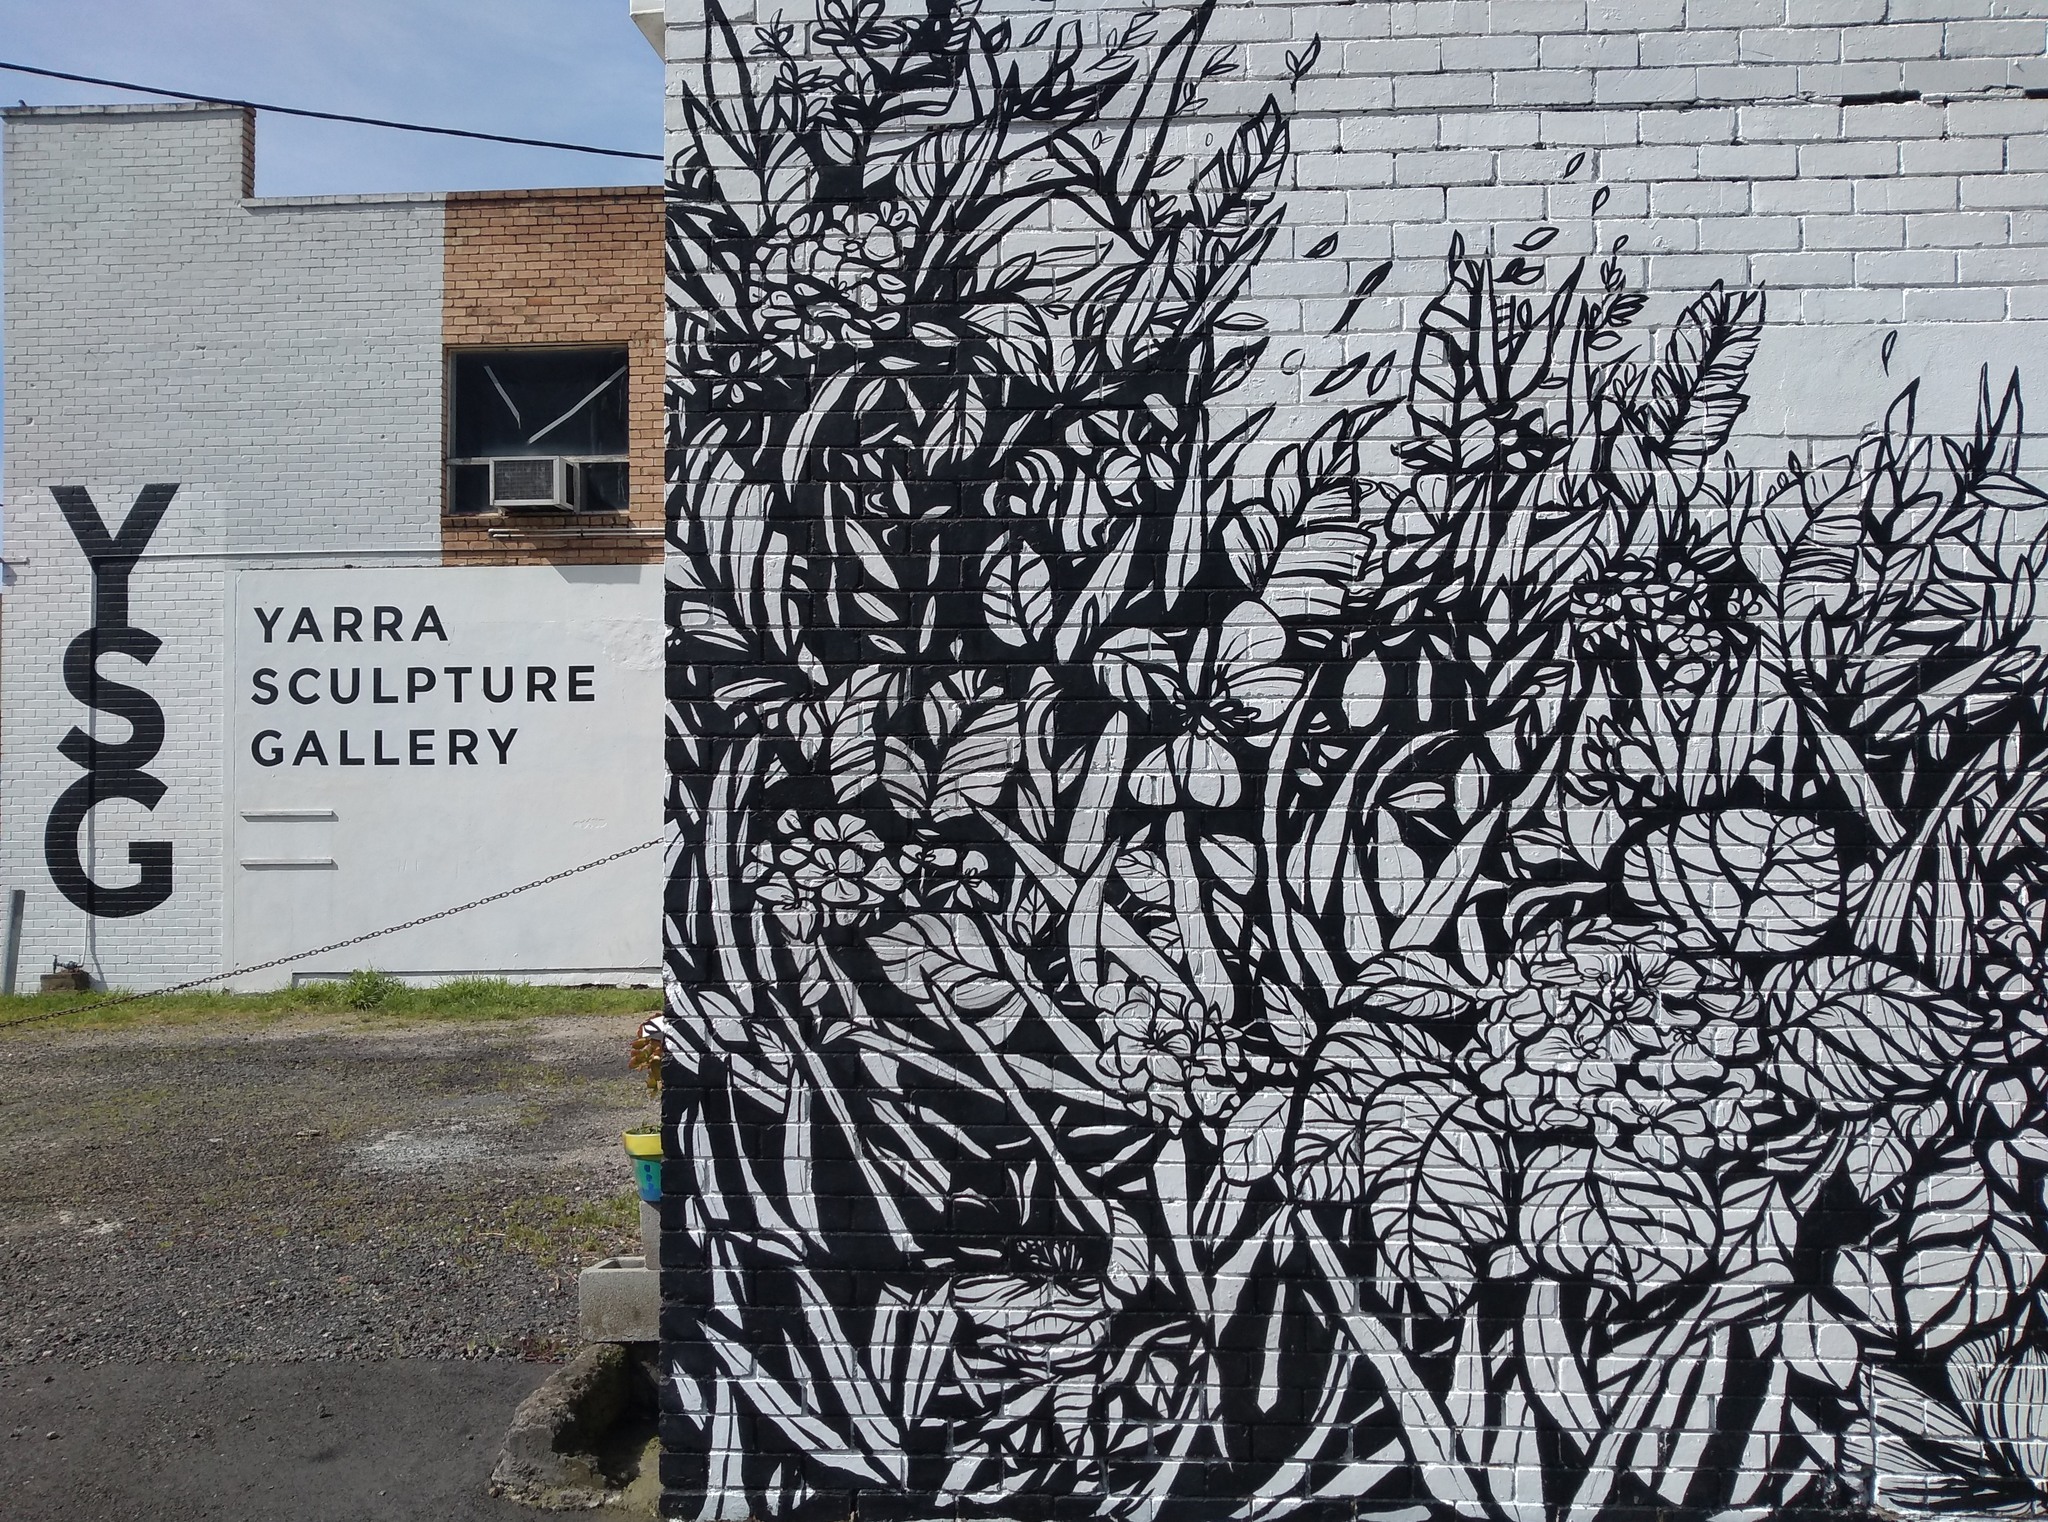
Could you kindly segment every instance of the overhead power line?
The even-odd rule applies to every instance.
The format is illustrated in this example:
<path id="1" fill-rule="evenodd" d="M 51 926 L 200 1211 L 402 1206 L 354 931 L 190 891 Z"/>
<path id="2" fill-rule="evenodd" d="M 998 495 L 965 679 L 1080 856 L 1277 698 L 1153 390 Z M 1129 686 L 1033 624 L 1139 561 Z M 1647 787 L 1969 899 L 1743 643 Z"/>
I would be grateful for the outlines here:
<path id="1" fill-rule="evenodd" d="M 622 150 L 557 141 L 514 136 L 300 108 L 193 93 L 147 85 L 0 61 L 0 70 L 206 104 L 225 105 L 303 118 L 377 127 L 394 130 L 643 161 L 663 162 L 661 154 Z"/>

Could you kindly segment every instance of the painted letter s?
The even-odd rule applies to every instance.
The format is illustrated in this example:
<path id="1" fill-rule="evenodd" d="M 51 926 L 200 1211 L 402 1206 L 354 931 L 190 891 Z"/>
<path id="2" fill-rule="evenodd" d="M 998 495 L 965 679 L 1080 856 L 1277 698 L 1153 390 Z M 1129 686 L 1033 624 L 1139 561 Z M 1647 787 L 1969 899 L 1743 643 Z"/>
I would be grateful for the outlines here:
<path id="1" fill-rule="evenodd" d="M 161 640 L 145 631 L 125 626 L 92 629 L 77 637 L 66 650 L 63 667 L 67 688 L 80 702 L 128 723 L 130 734 L 118 743 L 94 737 L 75 727 L 59 742 L 59 752 L 87 770 L 60 796 L 45 825 L 45 861 L 54 883 L 67 900 L 95 917 L 120 918 L 144 914 L 168 900 L 173 888 L 172 847 L 169 842 L 133 842 L 128 849 L 128 861 L 142 869 L 140 880 L 126 887 L 106 888 L 93 881 L 84 866 L 78 838 L 92 809 L 104 801 L 121 797 L 153 811 L 166 786 L 143 769 L 157 756 L 166 735 L 162 709 L 147 692 L 100 676 L 96 662 L 103 652 L 121 653 L 147 665 L 161 647 Z"/>

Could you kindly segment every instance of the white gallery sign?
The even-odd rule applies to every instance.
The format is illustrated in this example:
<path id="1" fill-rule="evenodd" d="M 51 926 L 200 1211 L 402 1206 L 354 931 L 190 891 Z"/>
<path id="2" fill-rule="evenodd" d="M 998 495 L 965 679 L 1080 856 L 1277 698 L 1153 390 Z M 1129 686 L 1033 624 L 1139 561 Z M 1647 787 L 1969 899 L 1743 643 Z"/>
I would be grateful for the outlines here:
<path id="1" fill-rule="evenodd" d="M 230 692 L 230 942 L 235 965 L 281 956 L 439 910 L 607 855 L 660 834 L 663 787 L 661 747 L 661 588 L 659 567 L 445 567 L 240 572 L 233 580 Z M 565 881 L 292 969 L 299 976 L 374 965 L 400 974 L 548 976 L 647 974 L 659 964 L 660 853 L 651 849 Z"/>

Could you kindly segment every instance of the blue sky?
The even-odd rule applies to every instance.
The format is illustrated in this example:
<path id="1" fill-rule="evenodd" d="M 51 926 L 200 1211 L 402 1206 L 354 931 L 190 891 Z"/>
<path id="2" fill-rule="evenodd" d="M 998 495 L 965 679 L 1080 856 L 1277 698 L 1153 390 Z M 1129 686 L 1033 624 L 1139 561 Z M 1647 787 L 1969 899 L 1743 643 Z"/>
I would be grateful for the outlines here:
<path id="1" fill-rule="evenodd" d="M 629 18 L 627 0 L 0 0 L 0 60 L 258 101 L 650 152 L 661 151 L 661 62 Z M 337 194 L 391 191 L 652 183 L 660 165 L 301 120 L 265 114 L 257 122 L 257 190 L 260 195 Z M 0 71 L 0 105 L 137 101 L 152 98 Z"/>

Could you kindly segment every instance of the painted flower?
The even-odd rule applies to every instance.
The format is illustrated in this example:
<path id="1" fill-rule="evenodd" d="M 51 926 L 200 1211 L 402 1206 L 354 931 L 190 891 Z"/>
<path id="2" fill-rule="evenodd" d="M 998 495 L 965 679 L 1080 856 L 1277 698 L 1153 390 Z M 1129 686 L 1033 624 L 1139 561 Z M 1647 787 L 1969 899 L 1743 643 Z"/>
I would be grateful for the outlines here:
<path id="1" fill-rule="evenodd" d="M 913 890 L 922 901 L 938 908 L 968 911 L 991 908 L 1001 902 L 1001 889 L 990 879 L 991 865 L 983 851 L 949 846 L 916 844 L 905 849 L 903 861 L 904 870 L 913 883 Z"/>
<path id="2" fill-rule="evenodd" d="M 1716 591 L 1690 560 L 1658 560 L 1624 555 L 1573 587 L 1567 617 L 1579 653 L 1593 660 L 1648 659 L 1663 679 L 1687 690 L 1699 688 L 1730 654 L 1729 613 L 1740 613 L 1728 593 Z"/>
<path id="3" fill-rule="evenodd" d="M 1590 1129 L 1598 1145 L 1660 1168 L 1696 1163 L 1747 1134 L 1756 1079 L 1752 1063 L 1760 1051 L 1756 1003 L 1733 964 L 1681 951 L 1661 932 L 1636 933 L 1605 925 L 1568 942 L 1561 932 L 1516 954 L 1485 998 L 1488 1007 L 1466 1060 L 1494 1120 L 1519 1132 Z"/>
<path id="4" fill-rule="evenodd" d="M 870 343 L 900 329 L 906 288 L 901 270 L 914 228 L 908 210 L 897 202 L 878 202 L 851 208 L 807 208 L 770 233 L 757 253 L 753 273 L 753 317 L 764 337 L 790 357 L 807 358 L 840 343 Z"/>
<path id="5" fill-rule="evenodd" d="M 1212 808 L 1235 805 L 1243 791 L 1235 745 L 1264 746 L 1305 684 L 1303 671 L 1284 662 L 1288 637 L 1278 618 L 1263 603 L 1251 601 L 1234 608 L 1219 628 L 1198 630 L 1185 661 L 1164 637 L 1152 630 L 1122 630 L 1105 641 L 1097 663 L 1107 685 L 1152 718 L 1154 735 L 1163 726 L 1169 737 L 1135 764 L 1128 784 L 1140 803 L 1169 806 L 1177 796 L 1193 806 Z"/>
<path id="6" fill-rule="evenodd" d="M 1134 1098 L 1143 1098 L 1155 1091 L 1177 1090 L 1185 1086 L 1197 1046 L 1197 1033 L 1185 1003 L 1176 996 L 1141 983 L 1113 980 L 1096 990 L 1095 1001 L 1105 1016 L 1106 1061 L 1122 1092 Z"/>
<path id="7" fill-rule="evenodd" d="M 1757 1004 L 1734 966 L 1675 944 L 1666 931 L 1597 924 L 1571 939 L 1561 931 L 1519 949 L 1494 984 L 1481 992 L 1480 1030 L 1462 1060 L 1481 1093 L 1481 1113 L 1528 1148 L 1516 1217 L 1521 1240 L 1538 1266 L 1565 1279 L 1590 1279 L 1632 1299 L 1671 1286 L 1713 1266 L 1722 1236 L 1721 1213 L 1708 1164 L 1747 1139 L 1756 1102 Z"/>
<path id="8" fill-rule="evenodd" d="M 877 273 L 892 271 L 900 261 L 914 226 L 910 212 L 901 202 L 883 201 L 850 210 L 826 242 L 827 249 L 840 265 L 863 265 Z"/>
<path id="9" fill-rule="evenodd" d="M 1100 1013 L 1103 1036 L 1102 1072 L 1112 1089 L 1143 1106 L 1154 1121 L 1170 1124 L 1187 1120 L 1192 1115 L 1214 1117 L 1236 1096 L 1228 1047 L 1184 993 L 1135 980 L 1112 979 L 1094 992 L 1094 1001 Z"/>
<path id="10" fill-rule="evenodd" d="M 1114 1301 L 1103 1278 L 1080 1270 L 1071 1241 L 1029 1238 L 1006 1253 L 1007 1261 L 996 1271 L 959 1273 L 951 1279 L 949 1299 L 958 1323 L 953 1352 L 962 1389 L 995 1427 L 1012 1435 L 1010 1441 L 1027 1448 L 1037 1445 L 1024 1429 L 1035 1427 L 1056 1445 L 1046 1458 L 1088 1449 L 1095 1394 L 1107 1353 Z"/>
<path id="11" fill-rule="evenodd" d="M 753 358 L 748 351 L 736 345 L 718 346 L 712 361 L 715 368 L 710 382 L 713 400 L 718 406 L 732 408 L 744 407 L 759 391 L 759 384 L 753 373 Z"/>
<path id="12" fill-rule="evenodd" d="M 883 0 L 826 0 L 820 8 L 821 18 L 813 35 L 817 45 L 842 53 L 871 57 L 890 47 L 900 45 L 906 29 L 903 23 L 887 20 Z"/>
<path id="13" fill-rule="evenodd" d="M 849 814 L 815 818 L 805 824 L 791 811 L 777 821 L 783 842 L 755 846 L 744 874 L 760 901 L 770 907 L 783 925 L 801 938 L 813 938 L 825 924 L 845 926 L 856 922 L 903 885 L 902 875 L 885 857 L 879 837 L 857 816 Z"/>

